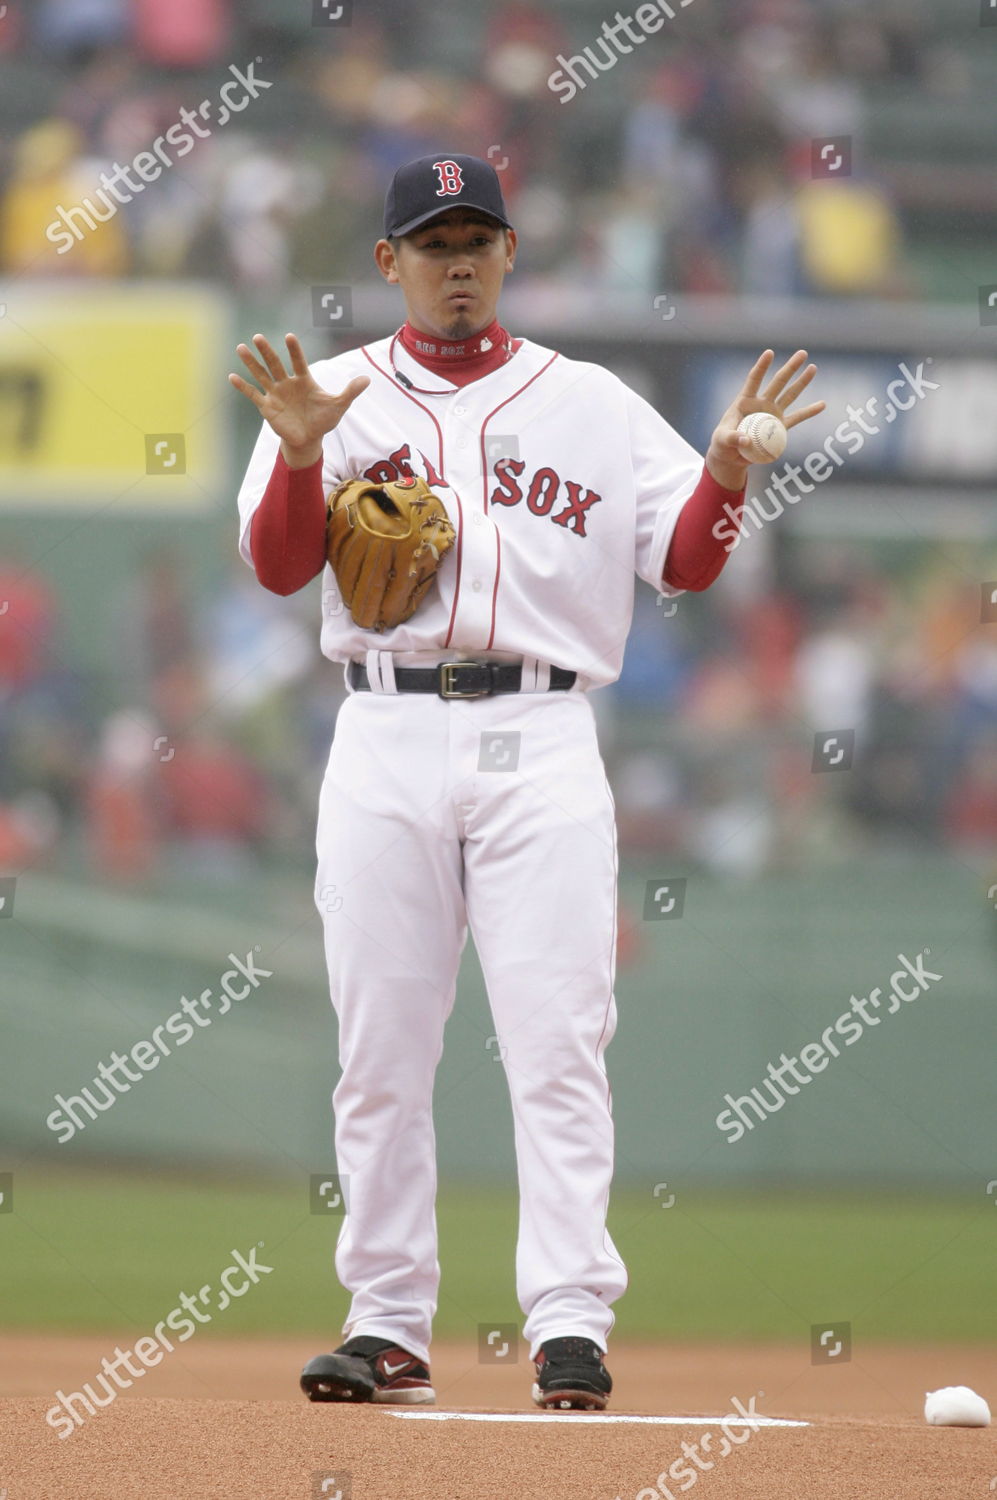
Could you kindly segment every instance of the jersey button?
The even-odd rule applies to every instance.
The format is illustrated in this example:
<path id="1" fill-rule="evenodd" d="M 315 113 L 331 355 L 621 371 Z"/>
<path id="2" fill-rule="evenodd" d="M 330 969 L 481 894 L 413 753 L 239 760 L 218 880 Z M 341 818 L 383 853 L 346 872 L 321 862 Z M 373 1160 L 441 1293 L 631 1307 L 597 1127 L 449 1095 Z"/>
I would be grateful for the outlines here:
<path id="1" fill-rule="evenodd" d="M 464 449 L 467 447 L 467 443 L 466 439 L 461 438 L 457 440 L 456 445 L 458 449 Z"/>
<path id="2" fill-rule="evenodd" d="M 462 415 L 466 414 L 467 408 L 459 405 L 454 407 L 454 414 L 463 416 Z"/>
<path id="3" fill-rule="evenodd" d="M 484 517 L 479 513 L 475 513 L 473 519 L 474 523 L 479 525 L 483 523 Z"/>
<path id="4" fill-rule="evenodd" d="M 472 589 L 475 591 L 480 591 L 482 585 L 480 580 L 476 579 L 472 581 Z"/>

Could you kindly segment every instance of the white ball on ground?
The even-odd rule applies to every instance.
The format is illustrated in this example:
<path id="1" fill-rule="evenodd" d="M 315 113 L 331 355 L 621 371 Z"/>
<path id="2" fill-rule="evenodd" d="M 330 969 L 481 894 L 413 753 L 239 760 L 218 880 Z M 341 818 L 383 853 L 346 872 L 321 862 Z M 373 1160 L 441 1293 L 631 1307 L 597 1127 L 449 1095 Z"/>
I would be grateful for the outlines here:
<path id="1" fill-rule="evenodd" d="M 779 418 L 763 412 L 747 415 L 738 425 L 739 448 L 744 458 L 755 463 L 767 463 L 779 458 L 785 449 L 788 436 L 786 428 Z"/>
<path id="2" fill-rule="evenodd" d="M 981 1427 L 990 1425 L 991 1413 L 986 1400 L 967 1386 L 950 1386 L 926 1393 L 924 1412 L 926 1422 L 933 1425 Z"/>

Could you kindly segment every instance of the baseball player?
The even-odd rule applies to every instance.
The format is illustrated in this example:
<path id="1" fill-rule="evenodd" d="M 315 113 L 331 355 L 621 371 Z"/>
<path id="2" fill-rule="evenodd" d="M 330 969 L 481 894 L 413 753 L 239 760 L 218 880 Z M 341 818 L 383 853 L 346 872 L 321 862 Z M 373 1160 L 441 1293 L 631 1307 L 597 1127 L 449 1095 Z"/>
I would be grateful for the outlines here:
<path id="1" fill-rule="evenodd" d="M 241 554 L 267 589 L 290 595 L 323 571 L 321 650 L 344 668 L 346 686 L 319 800 L 315 897 L 322 922 L 332 1003 L 338 1016 L 341 1077 L 333 1095 L 337 1160 L 348 1208 L 336 1246 L 336 1272 L 352 1297 L 341 1347 L 308 1363 L 300 1382 L 313 1401 L 434 1402 L 428 1355 L 438 1287 L 432 1087 L 469 927 L 481 964 L 512 1103 L 520 1198 L 516 1274 L 539 1406 L 603 1410 L 613 1385 L 603 1359 L 627 1272 L 605 1226 L 613 1165 L 613 1126 L 604 1052 L 614 1033 L 617 857 L 613 801 L 600 756 L 588 693 L 617 679 L 632 616 L 635 574 L 666 595 L 706 588 L 723 568 L 729 510 L 742 506 L 748 465 L 736 427 L 746 414 L 765 411 L 793 427 L 824 408 L 821 402 L 790 410 L 816 372 L 801 349 L 773 374 L 773 351 L 764 351 L 715 429 L 704 459 L 649 405 L 603 367 L 576 362 L 503 328 L 497 300 L 518 248 L 495 171 L 487 162 L 463 154 L 416 159 L 394 174 L 374 258 L 384 281 L 401 289 L 407 321 L 391 336 L 310 366 L 292 333 L 283 356 L 261 334 L 237 349 L 246 373 L 229 377 L 264 420 L 239 496 Z M 379 566 L 382 593 L 399 586 L 400 564 L 384 565 L 387 531 L 410 526 L 399 508 L 415 493 L 453 528 L 411 612 L 363 613 L 358 598 Z M 330 495 L 359 479 L 341 531 L 351 546 L 366 548 L 363 517 L 375 504 L 388 521 L 347 584 L 328 562 Z"/>

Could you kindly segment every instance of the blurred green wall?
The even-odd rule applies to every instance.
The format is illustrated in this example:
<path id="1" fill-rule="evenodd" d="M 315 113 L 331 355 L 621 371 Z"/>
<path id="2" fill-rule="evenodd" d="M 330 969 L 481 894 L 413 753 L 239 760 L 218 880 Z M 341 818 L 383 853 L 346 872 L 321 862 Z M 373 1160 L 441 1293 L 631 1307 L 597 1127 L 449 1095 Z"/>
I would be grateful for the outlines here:
<path id="1" fill-rule="evenodd" d="M 621 878 L 623 908 L 634 925 L 637 954 L 617 975 L 619 1030 L 607 1054 L 618 1132 L 618 1178 L 636 1184 L 761 1179 L 930 1183 L 982 1191 L 995 1173 L 993 1153 L 995 919 L 983 885 L 970 872 L 945 860 L 919 860 L 737 881 L 711 879 L 694 871 L 626 869 Z M 319 1173 L 333 1169 L 329 1096 L 336 1080 L 334 1018 L 326 997 L 319 927 L 306 882 L 299 878 L 229 890 L 226 911 L 118 896 L 47 877 L 27 875 L 18 880 L 14 918 L 0 923 L 0 1006 L 5 1082 L 0 1099 L 0 1132 L 10 1159 L 45 1151 L 63 1165 L 78 1160 L 153 1159 L 174 1164 L 240 1164 Z M 435 1094 L 441 1176 L 512 1178 L 512 1135 L 508 1100 L 473 948 L 469 942 Z M 866 1033 L 779 1111 L 734 1145 L 714 1123 L 726 1093 L 743 1094 L 762 1080 L 767 1062 L 815 1040 L 859 996 L 887 983 L 899 952 L 913 957 L 927 947 L 941 982 Z M 45 1126 L 56 1094 L 73 1095 L 95 1077 L 98 1063 L 146 1038 L 188 997 L 217 986 L 230 952 L 243 957 L 257 945 L 256 963 L 275 971 L 254 993 L 201 1030 L 65 1145 Z M 646 880 L 688 874 L 685 913 L 680 920 L 642 921 Z"/>

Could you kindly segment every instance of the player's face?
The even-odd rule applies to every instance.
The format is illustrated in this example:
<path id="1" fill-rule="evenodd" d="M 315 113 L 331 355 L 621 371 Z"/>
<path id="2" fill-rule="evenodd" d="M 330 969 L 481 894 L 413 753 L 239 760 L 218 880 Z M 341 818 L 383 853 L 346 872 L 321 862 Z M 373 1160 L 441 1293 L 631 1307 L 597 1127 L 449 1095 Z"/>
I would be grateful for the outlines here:
<path id="1" fill-rule="evenodd" d="M 516 236 L 488 217 L 466 210 L 452 209 L 399 241 L 379 241 L 374 255 L 385 279 L 402 287 L 409 320 L 420 331 L 447 340 L 469 338 L 488 326 L 494 318 L 504 278 L 515 260 Z"/>

